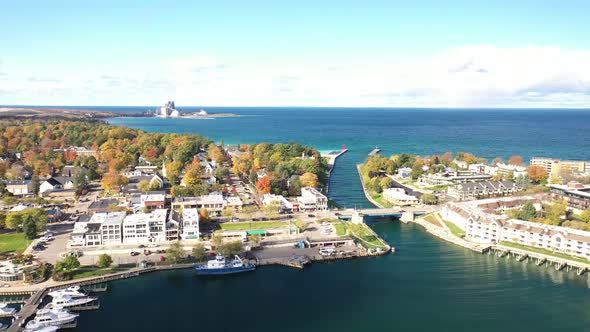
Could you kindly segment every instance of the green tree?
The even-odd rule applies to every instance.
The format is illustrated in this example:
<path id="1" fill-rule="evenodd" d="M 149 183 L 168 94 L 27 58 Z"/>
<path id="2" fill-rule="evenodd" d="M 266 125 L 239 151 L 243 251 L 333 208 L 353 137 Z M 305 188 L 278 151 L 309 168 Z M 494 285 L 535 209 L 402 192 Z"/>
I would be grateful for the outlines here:
<path id="1" fill-rule="evenodd" d="M 436 195 L 432 194 L 424 194 L 420 197 L 420 201 L 424 204 L 430 205 L 434 205 L 438 203 L 438 199 Z"/>
<path id="2" fill-rule="evenodd" d="M 216 233 L 212 236 L 211 240 L 211 244 L 215 247 L 215 250 L 217 250 L 223 246 L 223 237 L 221 234 L 217 233 Z"/>
<path id="3" fill-rule="evenodd" d="M 240 254 L 244 252 L 244 249 L 243 242 L 239 240 L 230 242 L 224 244 L 221 250 L 221 252 L 224 256 L 229 257 L 231 256 Z"/>
<path id="4" fill-rule="evenodd" d="M 113 260 L 111 256 L 107 254 L 103 254 L 99 256 L 98 265 L 98 267 L 103 268 L 105 268 L 110 267 L 113 261 Z"/>
<path id="5" fill-rule="evenodd" d="M 225 207 L 221 212 L 221 215 L 224 217 L 232 219 L 235 215 L 235 210 L 231 207 Z"/>
<path id="6" fill-rule="evenodd" d="M 590 222 L 590 209 L 588 209 L 583 211 L 582 211 L 579 216 L 583 221 L 587 223 Z"/>
<path id="7" fill-rule="evenodd" d="M 31 240 L 37 237 L 37 224 L 33 218 L 33 216 L 29 214 L 23 216 L 22 221 L 22 226 L 24 234 L 26 239 Z"/>
<path id="8" fill-rule="evenodd" d="M 192 254 L 195 258 L 197 262 L 199 262 L 203 261 L 206 257 L 206 251 L 204 246 L 202 243 L 198 243 L 193 247 L 192 252 Z"/>
<path id="9" fill-rule="evenodd" d="M 68 255 L 63 261 L 62 266 L 63 270 L 70 271 L 71 271 L 78 268 L 80 265 L 80 263 L 78 259 L 73 255 Z"/>
<path id="10" fill-rule="evenodd" d="M 545 218 L 544 222 L 548 224 L 555 225 L 559 225 L 561 222 L 561 217 L 566 214 L 567 210 L 567 204 L 563 201 L 557 201 L 550 205 L 545 207 Z"/>
<path id="11" fill-rule="evenodd" d="M 380 180 L 380 184 L 382 189 L 391 188 L 393 185 L 393 180 L 389 177 L 385 177 Z"/>
<path id="12" fill-rule="evenodd" d="M 266 216 L 270 219 L 274 219 L 278 218 L 281 206 L 280 202 L 276 201 L 272 201 L 271 203 L 264 206 L 264 212 Z"/>
<path id="13" fill-rule="evenodd" d="M 249 237 L 249 239 L 252 245 L 252 247 L 259 247 L 261 243 L 261 236 L 258 234 L 254 234 Z"/>
<path id="14" fill-rule="evenodd" d="M 142 192 L 146 192 L 150 190 L 150 184 L 148 180 L 142 180 L 138 183 L 137 188 Z"/>
<path id="15" fill-rule="evenodd" d="M 88 186 L 88 182 L 87 173 L 86 171 L 81 171 L 76 174 L 74 178 L 74 187 L 76 195 L 81 195 L 84 189 Z"/>
<path id="16" fill-rule="evenodd" d="M 6 214 L 2 212 L 0 212 L 0 229 L 2 229 L 6 228 L 6 223 L 5 225 L 6 219 Z"/>
<path id="17" fill-rule="evenodd" d="M 300 220 L 296 220 L 294 223 L 300 233 L 305 231 L 307 228 L 309 224 L 309 222 L 304 221 Z"/>
<path id="18" fill-rule="evenodd" d="M 181 262 L 184 258 L 184 251 L 182 247 L 182 245 L 180 241 L 176 241 L 171 244 L 166 253 L 167 253 L 167 259 L 172 263 L 177 263 Z"/>
<path id="19" fill-rule="evenodd" d="M 519 219 L 528 221 L 533 220 L 536 216 L 536 210 L 532 202 L 526 202 L 521 209 L 519 213 Z"/>
<path id="20" fill-rule="evenodd" d="M 413 180 L 417 180 L 423 173 L 423 171 L 422 166 L 417 164 L 412 167 L 411 176 Z"/>

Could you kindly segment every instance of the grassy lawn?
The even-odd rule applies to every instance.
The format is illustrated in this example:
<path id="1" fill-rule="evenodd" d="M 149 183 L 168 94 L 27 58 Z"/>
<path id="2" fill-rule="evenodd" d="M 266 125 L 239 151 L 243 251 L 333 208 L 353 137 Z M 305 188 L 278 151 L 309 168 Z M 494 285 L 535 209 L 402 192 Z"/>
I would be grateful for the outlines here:
<path id="1" fill-rule="evenodd" d="M 130 266 L 120 267 L 115 266 L 107 268 L 97 268 L 93 266 L 83 266 L 78 269 L 72 272 L 73 279 L 79 279 L 110 274 L 113 273 L 125 271 L 130 269 Z"/>
<path id="2" fill-rule="evenodd" d="M 369 229 L 367 225 L 361 224 L 350 224 L 348 228 L 353 236 L 360 240 L 361 244 L 366 248 L 381 248 L 385 247 L 385 243 L 375 236 L 373 232 Z"/>
<path id="3" fill-rule="evenodd" d="M 347 234 L 348 233 L 348 229 L 347 225 L 342 222 L 338 222 L 340 223 L 333 223 L 333 225 L 336 231 L 336 234 L 339 236 L 343 236 Z"/>
<path id="4" fill-rule="evenodd" d="M 443 217 L 439 215 L 440 218 L 450 230 L 452 233 L 454 235 L 458 237 L 462 237 L 465 235 L 465 231 L 464 231 L 458 227 L 458 226 L 453 223 L 442 218 Z"/>
<path id="5" fill-rule="evenodd" d="M 387 208 L 392 206 L 392 204 L 390 203 L 382 197 L 382 194 L 377 193 L 370 191 L 369 192 L 370 196 L 378 203 L 384 207 Z"/>
<path id="6" fill-rule="evenodd" d="M 432 214 L 430 214 L 425 216 L 424 215 L 423 219 L 432 224 L 439 227 L 443 227 L 442 226 L 435 216 Z"/>
<path id="7" fill-rule="evenodd" d="M 511 242 L 504 241 L 499 244 L 509 247 L 513 247 L 513 248 L 525 250 L 542 254 L 555 257 L 585 263 L 589 265 L 590 261 L 582 258 L 577 257 L 562 253 L 552 251 L 547 249 L 528 246 Z"/>
<path id="8" fill-rule="evenodd" d="M 290 224 L 286 222 L 274 222 L 232 222 L 224 223 L 220 224 L 220 228 L 224 231 L 242 231 L 253 230 L 268 229 L 285 227 Z"/>
<path id="9" fill-rule="evenodd" d="M 24 233 L 11 233 L 5 234 L 0 235 L 0 253 L 5 253 L 12 252 L 21 253 L 27 248 L 31 241 L 26 239 L 25 238 Z"/>

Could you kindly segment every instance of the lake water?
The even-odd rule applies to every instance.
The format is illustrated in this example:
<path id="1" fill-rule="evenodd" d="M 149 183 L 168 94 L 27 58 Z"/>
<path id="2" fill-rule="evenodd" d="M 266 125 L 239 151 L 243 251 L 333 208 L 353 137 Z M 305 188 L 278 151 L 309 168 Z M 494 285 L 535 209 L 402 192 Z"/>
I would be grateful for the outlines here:
<path id="1" fill-rule="evenodd" d="M 301 271 L 283 267 L 263 267 L 252 273 L 221 278 L 197 278 L 190 270 L 159 273 L 112 283 L 109 292 L 101 295 L 102 309 L 81 314 L 77 331 L 319 331 L 500 331 L 587 331 L 590 321 L 587 309 L 590 304 L 590 281 L 587 275 L 582 276 L 488 255 L 482 255 L 451 245 L 431 236 L 415 225 L 401 225 L 397 220 L 377 220 L 372 226 L 380 235 L 397 248 L 397 253 L 380 257 L 315 264 Z M 188 119 L 129 118 L 109 119 L 110 123 L 163 132 L 196 132 L 226 143 L 282 142 L 297 141 L 323 150 L 338 149 L 345 144 L 350 152 L 339 158 L 330 183 L 330 198 L 344 206 L 370 207 L 363 195 L 355 165 L 364 161 L 369 151 L 378 145 L 386 155 L 394 153 L 441 154 L 447 151 L 467 151 L 490 159 L 518 154 L 528 159 L 534 156 L 548 156 L 571 159 L 590 159 L 590 110 L 472 110 L 426 109 L 207 108 L 208 112 L 233 112 L 244 116 L 210 120 Z M 95 108 L 125 112 L 146 110 L 139 108 Z"/>

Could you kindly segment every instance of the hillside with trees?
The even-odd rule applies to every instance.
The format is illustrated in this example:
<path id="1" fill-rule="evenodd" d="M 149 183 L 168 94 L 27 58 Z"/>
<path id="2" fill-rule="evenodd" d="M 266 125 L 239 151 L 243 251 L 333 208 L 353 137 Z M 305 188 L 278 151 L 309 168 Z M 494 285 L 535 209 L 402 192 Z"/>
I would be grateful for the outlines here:
<path id="1" fill-rule="evenodd" d="M 325 159 L 320 156 L 319 150 L 296 143 L 279 144 L 262 143 L 258 144 L 240 146 L 242 153 L 238 156 L 233 157 L 233 171 L 257 186 L 259 192 L 279 194 L 286 196 L 295 196 L 300 194 L 301 188 L 307 186 L 323 188 L 327 185 L 329 168 Z"/>

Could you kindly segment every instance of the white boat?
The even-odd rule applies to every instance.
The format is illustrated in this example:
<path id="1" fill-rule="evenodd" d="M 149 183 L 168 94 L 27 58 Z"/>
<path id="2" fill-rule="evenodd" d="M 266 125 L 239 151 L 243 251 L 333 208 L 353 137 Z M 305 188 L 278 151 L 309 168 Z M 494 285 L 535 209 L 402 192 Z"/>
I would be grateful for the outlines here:
<path id="1" fill-rule="evenodd" d="M 8 306 L 6 303 L 0 303 L 0 316 L 11 316 L 15 314 L 16 313 L 16 309 Z"/>
<path id="2" fill-rule="evenodd" d="M 64 296 L 60 297 L 56 297 L 51 300 L 53 301 L 46 305 L 46 308 L 50 309 L 57 308 L 66 308 L 80 306 L 90 303 L 98 299 L 95 297 L 79 297 L 75 298 L 68 296 Z"/>
<path id="3" fill-rule="evenodd" d="M 34 319 L 28 322 L 25 329 L 36 331 L 41 328 L 52 326 L 56 326 L 58 327 L 65 324 L 72 323 L 78 316 L 78 314 L 74 314 L 63 308 L 57 309 L 39 309 L 36 314 Z"/>
<path id="4" fill-rule="evenodd" d="M 47 327 L 42 327 L 35 329 L 25 329 L 24 332 L 54 332 L 58 330 L 59 330 L 60 327 L 56 326 L 45 326 Z"/>
<path id="5" fill-rule="evenodd" d="M 86 297 L 89 295 L 79 286 L 73 286 L 63 289 L 55 290 L 48 293 L 48 295 L 52 297 L 52 298 L 68 296 L 74 298 L 82 297 Z"/>

